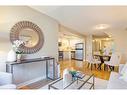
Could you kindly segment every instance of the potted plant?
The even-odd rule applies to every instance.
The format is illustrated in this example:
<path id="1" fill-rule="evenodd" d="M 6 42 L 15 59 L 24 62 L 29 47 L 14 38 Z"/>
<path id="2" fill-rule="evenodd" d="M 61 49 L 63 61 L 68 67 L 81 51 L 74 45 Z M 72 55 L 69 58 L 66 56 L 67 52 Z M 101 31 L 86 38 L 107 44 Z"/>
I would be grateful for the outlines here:
<path id="1" fill-rule="evenodd" d="M 17 51 L 16 53 L 17 57 L 17 61 L 20 61 L 22 56 L 22 52 Z"/>
<path id="2" fill-rule="evenodd" d="M 13 43 L 13 48 L 16 53 L 17 57 L 16 55 L 17 59 L 18 62 L 19 60 L 20 62 L 21 58 L 23 51 L 21 51 L 20 47 L 22 47 L 20 46 L 24 44 L 24 42 L 20 40 L 15 40 Z"/>
<path id="3" fill-rule="evenodd" d="M 101 55 L 103 55 L 104 51 L 101 49 L 99 50 Z"/>

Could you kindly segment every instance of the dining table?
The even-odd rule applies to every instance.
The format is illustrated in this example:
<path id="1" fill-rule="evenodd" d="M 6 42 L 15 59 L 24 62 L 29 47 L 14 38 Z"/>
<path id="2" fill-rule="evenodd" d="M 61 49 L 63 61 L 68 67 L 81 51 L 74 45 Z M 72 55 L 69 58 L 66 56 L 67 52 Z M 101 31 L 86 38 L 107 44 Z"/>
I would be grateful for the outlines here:
<path id="1" fill-rule="evenodd" d="M 98 67 L 97 69 L 101 70 L 102 64 L 104 64 L 104 61 L 110 61 L 111 55 L 98 55 L 100 54 L 96 55 L 98 54 L 94 55 L 94 57 L 98 57 L 99 58 L 101 62 Z M 105 71 L 105 67 L 104 65 L 104 69 Z"/>

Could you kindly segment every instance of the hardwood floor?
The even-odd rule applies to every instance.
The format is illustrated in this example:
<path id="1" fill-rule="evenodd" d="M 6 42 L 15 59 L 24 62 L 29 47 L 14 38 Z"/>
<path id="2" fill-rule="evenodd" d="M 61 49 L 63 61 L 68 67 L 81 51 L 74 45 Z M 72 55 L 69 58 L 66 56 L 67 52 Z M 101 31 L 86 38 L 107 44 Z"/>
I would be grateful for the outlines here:
<path id="1" fill-rule="evenodd" d="M 60 61 L 58 62 L 60 65 L 61 77 L 63 72 L 63 71 L 65 68 L 69 68 L 69 69 L 81 71 L 87 74 L 91 74 L 91 73 L 95 75 L 95 77 L 102 78 L 100 79 L 108 80 L 110 76 L 110 72 L 112 71 L 106 71 L 108 70 L 104 71 L 104 70 L 103 66 L 104 67 L 102 64 L 102 70 L 99 70 L 95 68 L 94 67 L 92 71 L 89 67 L 88 69 L 88 63 L 87 62 L 72 60 L 63 60 L 65 61 Z M 37 89 L 42 87 L 52 81 L 42 80 L 37 82 L 24 87 L 18 89 Z M 117 69 L 114 71 L 117 72 L 118 70 L 118 66 Z"/>
<path id="2" fill-rule="evenodd" d="M 102 64 L 102 70 L 99 70 L 95 68 L 94 67 L 92 71 L 89 66 L 89 69 L 88 67 L 88 63 L 87 62 L 72 60 L 65 60 L 63 61 L 59 61 L 60 65 L 61 69 L 60 67 L 61 73 L 61 77 L 63 72 L 63 71 L 66 67 L 67 68 L 75 70 L 81 71 L 87 74 L 91 74 L 91 73 L 95 75 L 95 77 L 97 77 L 103 79 L 108 80 L 110 76 L 110 72 L 112 71 L 108 70 L 110 71 L 106 70 L 104 72 L 104 67 Z M 117 69 L 115 69 L 115 72 L 119 71 L 118 70 L 118 67 L 116 67 Z"/>
<path id="3" fill-rule="evenodd" d="M 18 88 L 18 89 L 22 90 L 26 90 L 25 89 L 27 90 L 28 89 L 38 89 L 46 85 L 51 82 L 52 82 L 52 80 L 44 79 L 45 80 L 41 80 L 26 86 Z"/>

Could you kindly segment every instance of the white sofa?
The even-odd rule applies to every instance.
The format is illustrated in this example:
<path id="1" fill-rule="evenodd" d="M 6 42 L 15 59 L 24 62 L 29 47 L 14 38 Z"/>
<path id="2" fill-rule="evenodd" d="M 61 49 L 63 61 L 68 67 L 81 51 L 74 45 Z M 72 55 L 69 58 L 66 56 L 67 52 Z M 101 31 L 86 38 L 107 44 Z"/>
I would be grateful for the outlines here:
<path id="1" fill-rule="evenodd" d="M 12 84 L 12 74 L 11 73 L 1 72 L 0 73 L 0 89 L 16 89 L 16 85 Z"/>
<path id="2" fill-rule="evenodd" d="M 127 82 L 126 82 L 121 79 L 120 80 L 120 72 L 124 65 L 125 64 L 120 64 L 119 69 L 119 73 L 113 72 L 111 72 L 111 73 L 107 87 L 107 89 L 127 89 Z"/>

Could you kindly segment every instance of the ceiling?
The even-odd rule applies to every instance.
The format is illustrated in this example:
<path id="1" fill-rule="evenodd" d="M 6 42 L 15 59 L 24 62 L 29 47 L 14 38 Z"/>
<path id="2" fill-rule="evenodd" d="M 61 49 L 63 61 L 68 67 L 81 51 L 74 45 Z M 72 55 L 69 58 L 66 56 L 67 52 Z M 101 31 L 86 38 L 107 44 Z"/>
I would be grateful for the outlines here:
<path id="1" fill-rule="evenodd" d="M 92 34 L 96 36 L 106 36 L 108 35 L 103 32 L 113 30 L 113 31 L 118 30 L 125 30 L 127 27 L 127 7 L 123 6 L 30 6 L 33 8 L 38 11 L 47 15 L 53 18 L 59 22 L 63 25 L 72 29 L 84 35 Z M 110 27 L 104 30 L 98 30 L 94 29 L 95 26 L 101 24 L 108 24 Z"/>
<path id="2" fill-rule="evenodd" d="M 79 36 L 78 36 L 75 34 L 65 31 L 61 32 L 59 32 L 59 38 L 74 39 L 84 39 L 82 38 Z"/>

